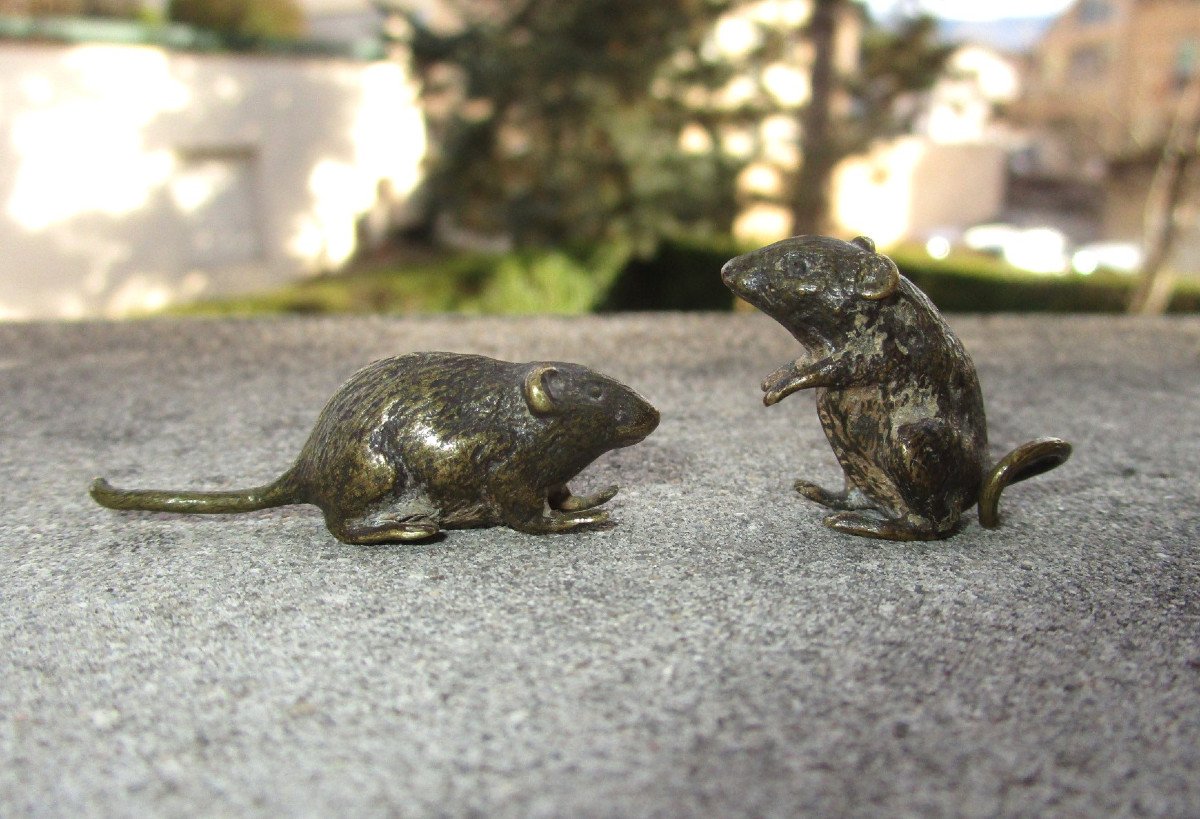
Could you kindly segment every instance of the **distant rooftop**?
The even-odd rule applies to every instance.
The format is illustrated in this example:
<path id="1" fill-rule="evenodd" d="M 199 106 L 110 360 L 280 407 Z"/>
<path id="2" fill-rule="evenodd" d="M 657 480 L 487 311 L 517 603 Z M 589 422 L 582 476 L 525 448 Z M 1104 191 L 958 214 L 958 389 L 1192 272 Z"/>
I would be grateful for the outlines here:
<path id="1" fill-rule="evenodd" d="M 1009 53 L 1023 53 L 1031 50 L 1054 21 L 1056 16 L 1038 16 L 1034 17 L 1007 18 L 993 21 L 939 20 L 938 26 L 939 33 L 943 40 L 954 42 L 978 43 Z"/>

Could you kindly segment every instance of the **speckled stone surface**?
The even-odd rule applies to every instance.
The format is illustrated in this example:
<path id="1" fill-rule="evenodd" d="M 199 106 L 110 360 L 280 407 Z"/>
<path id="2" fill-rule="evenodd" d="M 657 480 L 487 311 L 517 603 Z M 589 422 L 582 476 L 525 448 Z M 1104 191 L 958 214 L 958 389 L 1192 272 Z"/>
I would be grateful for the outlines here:
<path id="1" fill-rule="evenodd" d="M 840 482 L 807 393 L 763 409 L 756 384 L 799 349 L 769 318 L 747 314 L 555 319 L 372 319 L 0 326 L 0 814 L 121 815 L 797 815 L 1200 815 L 1200 319 L 949 317 L 978 364 L 995 454 L 1036 435 L 1060 435 L 1077 445 L 1068 465 L 1005 492 L 1001 528 L 985 532 L 973 520 L 951 541 L 905 545 L 855 539 L 823 528 L 821 511 L 790 490 L 795 477 Z M 587 363 L 636 387 L 662 410 L 662 426 L 645 444 L 605 455 L 574 484 L 581 492 L 620 482 L 611 528 L 559 536 L 529 536 L 505 529 L 452 532 L 438 543 L 356 548 L 334 542 L 311 506 L 208 518 L 112 512 L 92 504 L 85 487 L 99 473 L 122 485 L 226 488 L 269 480 L 295 457 L 325 399 L 358 367 L 373 359 L 424 348 L 474 352 L 514 360 L 553 358 Z"/>

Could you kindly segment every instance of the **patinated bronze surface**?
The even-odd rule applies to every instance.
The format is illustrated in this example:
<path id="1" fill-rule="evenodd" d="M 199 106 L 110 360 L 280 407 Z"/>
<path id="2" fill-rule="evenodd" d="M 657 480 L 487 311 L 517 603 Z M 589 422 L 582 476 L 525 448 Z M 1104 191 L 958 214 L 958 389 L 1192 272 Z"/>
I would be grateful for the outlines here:
<path id="1" fill-rule="evenodd" d="M 368 544 L 428 539 L 443 529 L 504 525 L 529 533 L 562 532 L 609 519 L 600 507 L 618 492 L 616 485 L 587 496 L 574 496 L 566 484 L 604 452 L 640 442 L 658 426 L 659 413 L 633 390 L 582 365 L 559 362 L 510 363 L 473 355 L 425 351 L 379 361 L 361 370 L 339 389 L 324 409 L 294 465 L 274 482 L 250 490 L 218 492 L 119 490 L 98 478 L 91 487 L 92 498 L 109 508 L 192 513 L 242 512 L 295 503 L 312 503 L 323 510 L 329 531 L 345 543 Z"/>
<path id="2" fill-rule="evenodd" d="M 929 299 L 863 236 L 849 242 L 821 236 L 803 236 L 785 240 L 730 260 L 722 270 L 723 281 L 736 294 L 781 323 L 805 348 L 808 354 L 774 372 L 761 384 L 768 407 L 797 391 L 816 388 L 818 417 L 845 475 L 844 489 L 834 492 L 802 479 L 794 484 L 799 494 L 837 511 L 824 520 L 829 527 L 855 535 L 900 540 L 945 538 L 957 529 L 962 512 L 978 502 L 980 523 L 988 528 L 998 524 L 998 499 L 1005 486 L 1059 466 L 1070 456 L 1070 444 L 1055 438 L 1041 438 L 1018 447 L 993 468 L 987 469 L 987 431 L 982 396 L 972 360 Z"/>

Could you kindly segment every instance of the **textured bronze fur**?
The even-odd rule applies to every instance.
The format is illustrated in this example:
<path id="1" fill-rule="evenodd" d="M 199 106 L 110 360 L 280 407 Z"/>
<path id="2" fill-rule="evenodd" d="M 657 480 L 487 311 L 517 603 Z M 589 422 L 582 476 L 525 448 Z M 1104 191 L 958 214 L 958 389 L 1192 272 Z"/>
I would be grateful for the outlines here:
<path id="1" fill-rule="evenodd" d="M 838 511 L 824 520 L 831 528 L 857 535 L 900 540 L 937 539 L 955 532 L 962 512 L 979 502 L 981 522 L 991 527 L 997 522 L 996 505 L 1003 486 L 1060 465 L 1070 454 L 1070 445 L 1057 439 L 1040 439 L 1021 446 L 990 471 L 986 471 L 987 435 L 983 402 L 974 364 L 930 300 L 863 236 L 850 242 L 819 236 L 801 236 L 779 242 L 728 261 L 721 278 L 732 291 L 782 324 L 806 348 L 808 355 L 772 373 L 762 384 L 768 406 L 799 390 L 815 388 L 819 419 L 845 474 L 845 489 L 835 493 L 803 480 L 795 484 L 801 495 Z"/>
<path id="2" fill-rule="evenodd" d="M 199 513 L 239 512 L 293 503 L 312 503 L 323 510 L 329 531 L 346 543 L 377 543 L 426 539 L 442 529 L 503 525 L 528 533 L 560 532 L 607 520 L 607 512 L 597 509 L 617 493 L 615 485 L 591 496 L 572 496 L 566 483 L 604 452 L 640 442 L 657 427 L 659 416 L 653 407 L 628 387 L 581 365 L 559 362 L 510 363 L 473 355 L 426 352 L 377 361 L 356 373 L 328 402 L 294 465 L 273 483 L 253 489 L 229 492 L 121 491 L 97 478 L 90 493 L 101 504 L 112 508 Z"/>

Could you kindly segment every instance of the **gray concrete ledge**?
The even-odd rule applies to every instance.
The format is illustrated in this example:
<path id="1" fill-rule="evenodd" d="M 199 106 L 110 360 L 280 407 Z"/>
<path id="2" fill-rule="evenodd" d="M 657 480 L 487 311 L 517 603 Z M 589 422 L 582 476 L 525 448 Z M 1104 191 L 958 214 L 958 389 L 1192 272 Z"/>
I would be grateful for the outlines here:
<path id="1" fill-rule="evenodd" d="M 778 327 L 759 315 L 654 315 L 581 319 L 360 319 L 0 326 L 0 814 L 119 815 L 871 815 L 1200 815 L 1200 319 L 950 317 L 979 366 L 996 450 L 1051 433 L 1077 444 L 1069 465 L 1006 492 L 1001 529 L 984 531 L 973 521 L 953 540 L 928 545 L 879 544 L 831 533 L 789 487 L 802 474 L 836 485 L 839 475 L 807 394 L 763 409 L 756 384 L 797 349 Z M 233 486 L 271 478 L 295 456 L 323 402 L 346 376 L 371 359 L 418 349 L 455 349 L 512 359 L 559 358 L 589 363 L 638 387 L 662 410 L 663 425 L 644 445 L 608 455 L 581 476 L 580 488 L 620 482 L 611 529 L 540 538 L 501 529 L 452 533 L 438 544 L 367 549 L 337 545 L 309 506 L 208 519 L 114 513 L 91 504 L 84 491 L 95 473 L 129 485 Z"/>

